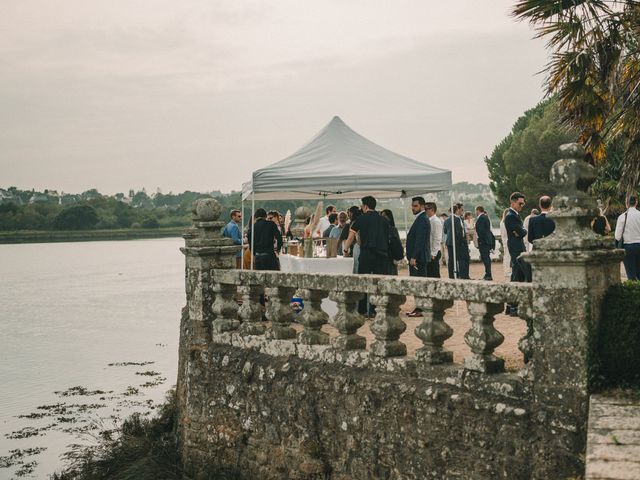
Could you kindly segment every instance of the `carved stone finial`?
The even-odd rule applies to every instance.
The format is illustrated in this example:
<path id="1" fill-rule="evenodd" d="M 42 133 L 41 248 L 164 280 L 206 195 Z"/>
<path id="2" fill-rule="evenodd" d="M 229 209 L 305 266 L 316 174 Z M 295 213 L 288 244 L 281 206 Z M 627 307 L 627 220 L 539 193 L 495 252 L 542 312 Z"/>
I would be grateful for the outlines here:
<path id="1" fill-rule="evenodd" d="M 304 231 L 306 224 L 306 219 L 310 217 L 312 213 L 310 208 L 306 206 L 301 206 L 295 209 L 294 216 L 294 221 L 291 227 L 291 231 L 294 237 L 302 239 L 304 235 Z"/>
<path id="2" fill-rule="evenodd" d="M 584 161 L 585 155 L 584 148 L 577 143 L 560 145 L 559 149 L 560 159 L 553 164 L 550 174 L 551 182 L 556 186 L 559 193 L 554 200 L 554 208 L 558 210 L 570 210 L 575 214 L 585 213 L 590 214 L 592 209 L 597 208 L 597 201 L 587 193 L 589 186 L 596 180 L 597 175 L 594 167 Z"/>
<path id="3" fill-rule="evenodd" d="M 192 204 L 193 221 L 202 221 L 206 222 L 211 221 L 215 221 L 219 219 L 221 214 L 221 207 L 218 201 L 213 198 L 202 198 L 194 201 Z"/>
<path id="4" fill-rule="evenodd" d="M 589 195 L 588 190 L 597 177 L 595 168 L 584 161 L 585 151 L 581 145 L 574 143 L 559 146 L 560 160 L 556 161 L 551 168 L 550 177 L 552 184 L 556 187 L 557 193 L 553 200 L 553 212 L 548 216 L 556 222 L 555 232 L 548 237 L 536 241 L 534 251 L 539 250 L 587 250 L 601 248 L 606 246 L 606 239 L 598 236 L 591 230 L 590 223 L 599 213 L 596 199 Z M 536 264 L 536 254 L 528 254 L 528 260 Z"/>
<path id="5" fill-rule="evenodd" d="M 307 218 L 311 216 L 312 213 L 310 208 L 306 206 L 301 206 L 297 208 L 296 209 L 294 213 L 296 221 L 297 220 L 307 221 L 306 220 Z"/>

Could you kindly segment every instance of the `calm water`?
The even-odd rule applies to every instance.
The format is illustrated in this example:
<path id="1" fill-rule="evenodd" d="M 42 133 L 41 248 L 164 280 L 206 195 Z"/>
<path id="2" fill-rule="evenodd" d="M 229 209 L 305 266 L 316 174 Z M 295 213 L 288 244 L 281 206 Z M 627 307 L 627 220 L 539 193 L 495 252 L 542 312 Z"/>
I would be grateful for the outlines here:
<path id="1" fill-rule="evenodd" d="M 42 453 L 26 458 L 25 462 L 38 461 L 35 471 L 25 478 L 43 478 L 62 466 L 60 456 L 68 444 L 79 442 L 78 430 L 96 423 L 108 424 L 107 417 L 114 415 L 122 417 L 134 410 L 142 410 L 146 401 L 161 402 L 167 390 L 175 384 L 180 311 L 184 303 L 184 259 L 179 250 L 183 239 L 138 240 L 138 241 L 0 245 L 0 457 L 6 457 L 11 450 L 46 446 Z M 36 407 L 60 403 L 71 406 L 75 416 L 64 412 L 38 419 L 20 418 L 16 416 L 47 412 Z M 85 396 L 62 396 L 53 392 L 76 386 L 114 392 Z M 11 439 L 6 437 L 26 427 L 40 428 L 51 427 L 30 438 Z M 0 479 L 15 478 L 16 468 L 0 468 Z M 116 362 L 155 362 L 144 366 L 107 366 Z M 77 413 L 81 404 L 97 404 L 106 406 Z M 123 395 L 130 386 L 138 390 L 139 394 Z M 156 386 L 141 387 L 147 382 L 160 383 Z M 79 440 L 91 442 L 91 438 L 83 434 Z M 61 430 L 70 427 L 77 432 L 66 433 Z M 154 374 L 136 376 L 136 372 Z"/>

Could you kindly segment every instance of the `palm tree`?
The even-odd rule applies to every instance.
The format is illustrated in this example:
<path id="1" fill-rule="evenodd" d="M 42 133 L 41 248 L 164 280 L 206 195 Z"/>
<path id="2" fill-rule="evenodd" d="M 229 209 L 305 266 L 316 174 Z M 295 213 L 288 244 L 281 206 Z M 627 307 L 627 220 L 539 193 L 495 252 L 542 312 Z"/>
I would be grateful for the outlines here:
<path id="1" fill-rule="evenodd" d="M 635 0 L 517 0 L 512 13 L 518 19 L 527 20 L 535 26 L 538 37 L 548 38 L 547 46 L 551 51 L 551 58 L 545 70 L 547 74 L 546 83 L 549 94 L 557 94 L 561 107 L 564 122 L 581 132 L 578 141 L 584 144 L 594 164 L 601 167 L 607 162 L 605 144 L 615 139 L 624 144 L 624 155 L 622 163 L 622 175 L 618 185 L 619 192 L 630 192 L 640 184 L 640 2 Z"/>

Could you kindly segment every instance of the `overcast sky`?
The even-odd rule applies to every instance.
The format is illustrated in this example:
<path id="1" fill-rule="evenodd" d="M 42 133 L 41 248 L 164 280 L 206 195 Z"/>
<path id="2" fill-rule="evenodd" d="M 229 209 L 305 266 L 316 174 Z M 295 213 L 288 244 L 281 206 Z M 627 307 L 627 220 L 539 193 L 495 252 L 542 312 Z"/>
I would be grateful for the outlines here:
<path id="1" fill-rule="evenodd" d="M 310 1 L 114 0 L 0 0 L 0 187 L 47 188 L 77 193 L 93 187 L 106 194 L 137 189 L 172 191 L 238 190 L 256 169 L 291 155 L 336 115 L 361 134 L 384 147 L 426 163 L 453 170 L 453 181 L 489 182 L 483 159 L 508 132 L 519 115 L 543 98 L 541 70 L 547 62 L 543 42 L 532 39 L 534 30 L 508 16 L 513 1 L 337 0 Z"/>

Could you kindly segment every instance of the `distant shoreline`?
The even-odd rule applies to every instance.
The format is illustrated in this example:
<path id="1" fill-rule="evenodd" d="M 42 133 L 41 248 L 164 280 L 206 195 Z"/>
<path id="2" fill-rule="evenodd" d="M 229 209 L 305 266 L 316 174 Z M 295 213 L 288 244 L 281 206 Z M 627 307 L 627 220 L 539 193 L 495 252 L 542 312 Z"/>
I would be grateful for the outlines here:
<path id="1" fill-rule="evenodd" d="M 68 242 L 102 241 L 107 240 L 122 240 L 145 239 L 176 237 L 180 237 L 187 227 L 168 227 L 170 228 L 136 229 L 90 230 L 64 231 L 18 231 L 0 232 L 0 244 L 41 243 Z"/>

